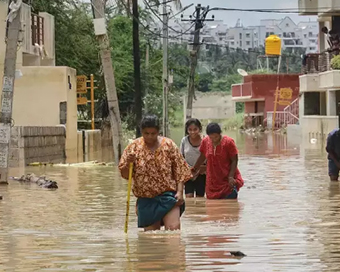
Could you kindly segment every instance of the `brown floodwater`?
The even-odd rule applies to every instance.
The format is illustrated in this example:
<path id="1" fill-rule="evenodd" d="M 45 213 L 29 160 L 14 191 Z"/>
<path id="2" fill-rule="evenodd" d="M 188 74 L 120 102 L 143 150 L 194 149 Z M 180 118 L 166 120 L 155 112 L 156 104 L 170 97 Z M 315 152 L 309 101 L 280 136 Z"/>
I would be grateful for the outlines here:
<path id="1" fill-rule="evenodd" d="M 16 175 L 27 173 L 43 174 L 58 182 L 60 188 L 52 192 L 33 185 L 23 185 L 13 181 L 6 187 L 0 187 L 0 193 L 5 198 L 0 203 L 0 271 L 134 271 L 233 271 L 237 272 L 280 271 L 340 271 L 340 188 L 338 183 L 329 183 L 327 175 L 327 163 L 322 144 L 303 146 L 289 143 L 284 136 L 273 135 L 251 136 L 232 133 L 240 152 L 239 167 L 245 180 L 245 186 L 241 189 L 238 201 L 230 200 L 187 200 L 187 209 L 182 219 L 182 230 L 178 232 L 164 232 L 144 233 L 137 229 L 134 208 L 135 200 L 132 196 L 130 219 L 128 235 L 124 234 L 125 207 L 127 183 L 121 179 L 113 167 L 103 166 L 71 166 L 35 167 L 11 171 Z M 232 257 L 229 251 L 241 251 L 248 256 L 242 258 Z"/>

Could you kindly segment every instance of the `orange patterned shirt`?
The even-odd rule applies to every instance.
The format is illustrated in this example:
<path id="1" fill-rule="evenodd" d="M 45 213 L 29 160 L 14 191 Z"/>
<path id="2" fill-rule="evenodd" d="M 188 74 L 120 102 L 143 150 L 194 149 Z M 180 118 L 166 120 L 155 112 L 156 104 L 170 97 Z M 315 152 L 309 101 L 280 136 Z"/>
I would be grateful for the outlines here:
<path id="1" fill-rule="evenodd" d="M 138 138 L 128 145 L 124 151 L 119 164 L 119 169 L 121 170 L 127 167 L 127 156 L 132 153 L 136 154 L 136 159 L 133 170 L 133 186 L 132 191 L 136 197 L 152 198 L 166 192 L 172 191 L 177 192 L 177 183 L 183 182 L 184 183 L 192 178 L 192 176 L 190 168 L 184 159 L 175 143 L 170 138 L 163 138 L 160 145 L 157 150 L 151 151 L 144 142 L 143 138 Z"/>

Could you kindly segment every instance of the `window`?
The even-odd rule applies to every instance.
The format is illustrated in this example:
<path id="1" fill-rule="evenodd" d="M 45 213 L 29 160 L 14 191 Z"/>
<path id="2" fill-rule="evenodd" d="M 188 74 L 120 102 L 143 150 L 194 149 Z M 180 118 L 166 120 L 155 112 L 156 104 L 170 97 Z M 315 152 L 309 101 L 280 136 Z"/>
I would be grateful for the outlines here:
<path id="1" fill-rule="evenodd" d="M 250 38 L 250 33 L 246 33 L 246 38 Z"/>
<path id="2" fill-rule="evenodd" d="M 242 40 L 242 33 L 239 33 L 239 39 Z"/>
<path id="3" fill-rule="evenodd" d="M 257 33 L 255 31 L 253 36 L 255 37 L 253 38 L 257 38 Z"/>
<path id="4" fill-rule="evenodd" d="M 250 41 L 246 41 L 246 45 L 249 46 L 250 46 Z"/>
<path id="5" fill-rule="evenodd" d="M 320 115 L 321 93 L 319 92 L 305 92 L 304 95 L 305 104 L 304 105 L 304 115 Z"/>
<path id="6" fill-rule="evenodd" d="M 60 124 L 66 124 L 67 120 L 67 102 L 60 102 L 59 105 L 59 114 Z"/>
<path id="7" fill-rule="evenodd" d="M 235 43 L 233 42 L 230 43 L 233 47 Z"/>
<path id="8" fill-rule="evenodd" d="M 268 32 L 266 32 L 266 37 L 269 37 L 270 35 L 270 33 Z"/>
<path id="9" fill-rule="evenodd" d="M 240 47 L 242 47 L 242 41 L 240 41 Z"/>
<path id="10" fill-rule="evenodd" d="M 307 34 L 304 34 L 304 38 L 307 38 Z"/>

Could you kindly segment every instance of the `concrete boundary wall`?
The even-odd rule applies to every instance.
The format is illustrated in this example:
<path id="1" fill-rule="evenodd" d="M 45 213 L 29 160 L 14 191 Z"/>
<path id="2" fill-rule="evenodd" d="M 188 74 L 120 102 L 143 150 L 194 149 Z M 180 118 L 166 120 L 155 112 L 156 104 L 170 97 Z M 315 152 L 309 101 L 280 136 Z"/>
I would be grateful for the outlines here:
<path id="1" fill-rule="evenodd" d="M 91 160 L 100 157 L 102 150 L 108 147 L 112 147 L 112 137 L 110 132 L 104 129 L 105 130 L 86 130 L 78 131 L 77 137 L 78 147 L 78 158 L 81 158 L 85 156 L 85 160 Z M 85 155 L 84 153 L 85 150 Z"/>
<path id="2" fill-rule="evenodd" d="M 10 155 L 10 167 L 22 167 L 33 162 L 64 162 L 65 156 L 66 133 L 65 128 L 61 126 L 43 127 L 37 127 L 17 126 L 12 128 L 11 146 Z"/>
<path id="3" fill-rule="evenodd" d="M 110 131 L 106 130 L 90 130 L 78 131 L 77 136 L 77 157 L 73 158 L 66 158 L 66 130 L 64 126 L 52 126 L 48 127 L 30 126 L 16 126 L 12 128 L 9 164 L 11 168 L 23 167 L 30 163 L 36 162 L 45 163 L 53 163 L 76 162 L 83 161 L 83 159 L 90 160 L 100 159 L 103 148 L 104 149 L 112 146 L 112 137 Z M 85 149 L 85 157 L 83 152 Z"/>

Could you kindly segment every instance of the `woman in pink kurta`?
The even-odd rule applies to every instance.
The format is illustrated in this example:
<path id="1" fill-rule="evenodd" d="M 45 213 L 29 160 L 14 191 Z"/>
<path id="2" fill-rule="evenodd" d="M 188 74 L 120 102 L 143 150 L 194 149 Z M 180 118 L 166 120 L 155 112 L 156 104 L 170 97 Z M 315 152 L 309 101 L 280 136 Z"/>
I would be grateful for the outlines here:
<path id="1" fill-rule="evenodd" d="M 238 161 L 238 151 L 233 139 L 227 136 L 220 135 L 222 134 L 221 127 L 216 123 L 210 123 L 207 127 L 206 132 L 209 137 L 205 137 L 202 141 L 200 148 L 201 155 L 193 168 L 194 175 L 198 171 L 201 164 L 207 159 L 206 182 L 206 195 L 208 199 L 237 199 L 239 190 L 244 184 L 241 174 L 237 167 Z"/>

